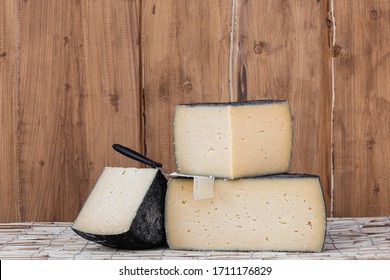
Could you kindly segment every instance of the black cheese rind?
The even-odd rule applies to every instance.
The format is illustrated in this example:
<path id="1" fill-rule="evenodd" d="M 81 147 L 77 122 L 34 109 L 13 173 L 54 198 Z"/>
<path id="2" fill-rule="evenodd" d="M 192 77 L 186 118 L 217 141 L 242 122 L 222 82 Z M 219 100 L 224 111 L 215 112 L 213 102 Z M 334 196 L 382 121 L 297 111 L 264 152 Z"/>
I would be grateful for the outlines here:
<path id="1" fill-rule="evenodd" d="M 164 222 L 165 197 L 167 186 L 167 181 L 163 174 L 159 171 L 157 171 L 156 175 L 145 195 L 135 215 L 130 224 L 130 228 L 122 233 L 108 234 L 101 234 L 94 232 L 90 232 L 87 230 L 81 230 L 73 225 L 72 230 L 84 238 L 102 245 L 119 249 L 146 249 L 161 246 L 166 244 L 166 240 Z"/>
<path id="2" fill-rule="evenodd" d="M 243 106 L 248 105 L 267 104 L 278 103 L 282 103 L 289 102 L 286 100 L 250 100 L 252 101 L 248 101 L 228 102 L 218 102 L 200 103 L 196 103 L 178 104 L 178 106 Z"/>

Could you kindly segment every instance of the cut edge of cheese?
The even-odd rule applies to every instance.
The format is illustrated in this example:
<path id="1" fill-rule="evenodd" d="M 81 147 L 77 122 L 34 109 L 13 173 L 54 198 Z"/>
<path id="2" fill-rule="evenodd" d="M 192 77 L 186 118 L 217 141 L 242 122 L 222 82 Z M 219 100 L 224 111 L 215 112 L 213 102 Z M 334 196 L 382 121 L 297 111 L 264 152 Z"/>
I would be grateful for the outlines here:
<path id="1" fill-rule="evenodd" d="M 326 213 L 324 199 L 319 177 L 315 175 L 305 174 L 281 174 L 246 178 L 232 180 L 215 179 L 214 198 L 198 201 L 194 199 L 191 192 L 192 184 L 191 179 L 169 179 L 166 199 L 165 226 L 168 246 L 172 249 L 187 250 L 204 250 L 269 251 L 320 252 L 324 246 L 326 231 Z"/>
<path id="2" fill-rule="evenodd" d="M 86 239 L 107 246 L 122 249 L 140 249 L 149 248 L 165 244 L 164 212 L 165 208 L 166 179 L 162 173 L 157 169 L 149 168 L 135 168 L 105 167 L 103 171 L 75 220 L 72 226 L 72 228 L 77 234 Z"/>
<path id="3" fill-rule="evenodd" d="M 244 102 L 205 103 L 180 104 L 175 107 L 174 122 L 174 147 L 177 170 L 181 173 L 207 176 L 211 175 L 217 178 L 235 179 L 243 177 L 285 173 L 290 169 L 292 150 L 292 120 L 290 107 L 287 100 L 256 100 Z"/>

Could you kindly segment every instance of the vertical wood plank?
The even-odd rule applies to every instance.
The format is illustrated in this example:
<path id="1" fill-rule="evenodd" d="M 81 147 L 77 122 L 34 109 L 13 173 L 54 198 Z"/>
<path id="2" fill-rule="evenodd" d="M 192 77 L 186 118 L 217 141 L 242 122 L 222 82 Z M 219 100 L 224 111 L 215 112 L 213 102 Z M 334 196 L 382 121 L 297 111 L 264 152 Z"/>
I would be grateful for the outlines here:
<path id="1" fill-rule="evenodd" d="M 21 29 L 21 91 L 20 118 L 21 196 L 23 221 L 68 221 L 73 220 L 89 193 L 104 165 L 123 165 L 127 162 L 122 156 L 115 154 L 111 147 L 112 142 L 119 142 L 136 147 L 140 146 L 139 133 L 140 128 L 138 86 L 138 52 L 135 46 L 138 30 L 130 16 L 130 12 L 137 18 L 134 1 L 46 1 L 20 1 Z"/>
<path id="2" fill-rule="evenodd" d="M 83 75 L 85 80 L 84 90 L 89 97 L 86 110 L 88 112 L 86 130 L 86 138 L 88 149 L 90 175 L 95 181 L 105 165 L 118 166 L 128 166 L 141 167 L 140 163 L 131 160 L 119 154 L 112 149 L 112 143 L 120 143 L 143 153 L 143 140 L 141 130 L 142 120 L 142 111 L 140 100 L 140 62 L 139 51 L 140 29 L 139 22 L 140 4 L 139 0 L 123 0 L 117 1 L 102 0 L 98 1 L 82 1 L 83 62 L 85 66 Z"/>
<path id="3" fill-rule="evenodd" d="M 385 0 L 363 1 L 351 1 L 337 0 L 335 3 L 336 40 L 334 48 L 335 80 L 334 139 L 335 195 L 334 207 L 336 216 L 369 216 L 388 215 L 390 211 L 390 178 L 388 174 L 390 163 L 388 159 L 390 155 L 390 91 L 390 2 Z"/>
<path id="4" fill-rule="evenodd" d="M 218 0 L 208 1 L 178 1 L 172 0 L 166 1 L 144 0 L 143 5 L 142 19 L 143 25 L 144 93 L 145 115 L 145 152 L 151 158 L 162 163 L 165 168 L 176 170 L 173 148 L 173 114 L 175 105 L 180 103 L 201 102 L 213 102 L 230 101 L 229 84 L 229 56 L 231 20 L 231 1 Z"/>
<path id="5" fill-rule="evenodd" d="M 330 135 L 332 102 L 331 87 L 331 47 L 329 41 L 329 22 L 328 18 L 329 2 L 312 0 L 288 1 L 283 0 L 253 1 L 236 0 L 235 22 L 233 80 L 234 96 L 235 100 L 272 99 L 285 99 L 289 101 L 294 119 L 293 124 L 293 152 L 291 172 L 311 173 L 320 175 L 326 202 L 328 215 L 330 213 L 331 188 L 330 183 Z"/>
<path id="6" fill-rule="evenodd" d="M 1 102 L 0 107 L 0 186 L 0 222 L 12 222 L 19 221 L 19 204 L 18 189 L 19 185 L 18 170 L 19 172 L 17 151 L 18 147 L 18 131 L 17 127 L 18 115 L 19 83 L 18 85 L 19 71 L 18 65 L 19 61 L 19 53 L 18 48 L 19 44 L 18 5 L 17 1 L 8 0 L 0 1 L 0 98 Z"/>
<path id="7" fill-rule="evenodd" d="M 89 178 L 88 165 L 84 165 L 88 157 L 85 147 L 84 106 L 83 86 L 80 80 L 82 49 L 80 45 L 81 37 L 81 14 L 75 1 L 20 1 L 21 29 L 21 74 L 20 78 L 21 86 L 20 126 L 21 130 L 20 142 L 21 164 L 21 188 L 22 218 L 26 221 L 41 221 L 68 220 L 75 214 L 75 210 L 79 203 L 79 197 L 84 196 L 88 188 L 87 184 Z"/>

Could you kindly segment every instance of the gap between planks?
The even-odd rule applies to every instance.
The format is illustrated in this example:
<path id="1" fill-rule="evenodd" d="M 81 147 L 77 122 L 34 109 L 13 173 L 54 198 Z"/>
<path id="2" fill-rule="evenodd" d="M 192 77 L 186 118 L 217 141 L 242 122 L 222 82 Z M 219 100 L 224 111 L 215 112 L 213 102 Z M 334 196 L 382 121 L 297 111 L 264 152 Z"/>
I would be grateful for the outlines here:
<path id="1" fill-rule="evenodd" d="M 139 108 L 140 116 L 140 142 L 142 145 L 142 150 L 139 152 L 145 155 L 147 154 L 146 133 L 146 121 L 145 106 L 144 83 L 144 55 L 143 48 L 144 44 L 143 11 L 143 0 L 138 1 L 139 8 L 138 17 L 138 33 L 139 55 L 139 94 L 140 100 Z"/>
<path id="2" fill-rule="evenodd" d="M 331 89 L 332 93 L 331 110 L 331 121 L 330 134 L 331 140 L 330 138 L 331 143 L 330 160 L 331 168 L 330 172 L 331 172 L 330 176 L 331 194 L 330 192 L 331 197 L 330 206 L 331 207 L 330 212 L 330 216 L 333 217 L 334 215 L 334 184 L 335 180 L 334 175 L 334 119 L 335 97 L 335 59 L 333 53 L 334 45 L 335 47 L 336 33 L 335 15 L 334 10 L 334 0 L 330 0 L 330 14 L 332 23 L 331 38 Z"/>
<path id="3" fill-rule="evenodd" d="M 236 4 L 236 0 L 232 0 L 232 10 L 231 21 L 230 40 L 229 60 L 229 83 L 230 101 L 232 102 L 234 101 L 233 86 L 233 67 L 234 49 L 234 34 L 235 28 L 234 30 L 235 22 L 235 18 L 236 10 L 235 12 Z"/>

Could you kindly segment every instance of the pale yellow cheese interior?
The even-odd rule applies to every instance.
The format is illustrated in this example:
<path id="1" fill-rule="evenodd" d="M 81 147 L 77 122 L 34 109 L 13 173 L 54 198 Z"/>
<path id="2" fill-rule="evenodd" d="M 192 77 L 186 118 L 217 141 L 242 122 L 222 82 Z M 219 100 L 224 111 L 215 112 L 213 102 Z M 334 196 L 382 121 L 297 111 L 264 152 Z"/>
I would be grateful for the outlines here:
<path id="1" fill-rule="evenodd" d="M 192 106 L 180 105 L 176 106 L 174 124 L 175 155 L 178 172 L 185 174 L 204 175 L 230 179 L 251 176 L 289 172 L 292 144 L 292 128 L 290 108 L 287 102 L 276 102 L 272 103 L 263 103 L 239 105 L 203 105 Z"/>
<path id="2" fill-rule="evenodd" d="M 214 189 L 214 195 L 213 199 L 195 200 L 192 191 L 192 179 L 169 179 L 166 200 L 165 224 L 168 244 L 171 249 L 210 250 L 261 250 L 284 251 L 321 251 L 325 239 L 326 217 L 323 195 L 318 177 L 299 177 L 293 178 L 284 178 L 278 179 L 263 177 L 249 179 L 225 180 L 221 179 L 215 180 Z"/>
<path id="3" fill-rule="evenodd" d="M 77 230 L 89 233 L 105 235 L 112 234 L 117 234 L 125 232 L 129 230 L 132 222 L 141 204 L 157 173 L 158 169 L 148 168 L 133 168 L 105 167 L 92 191 L 88 197 L 76 219 L 72 227 Z"/>
<path id="4" fill-rule="evenodd" d="M 231 121 L 232 147 L 232 160 L 233 164 L 232 171 L 233 176 L 230 178 L 238 178 L 248 176 L 262 175 L 289 172 L 292 144 L 292 130 L 291 117 L 288 102 L 258 105 L 242 106 L 230 106 Z"/>
<path id="5" fill-rule="evenodd" d="M 212 107 L 208 106 L 177 106 L 175 111 L 174 128 L 175 156 L 179 173 L 199 175 L 212 175 L 215 177 L 232 177 L 232 144 L 230 124 L 230 108 L 227 106 Z"/>

